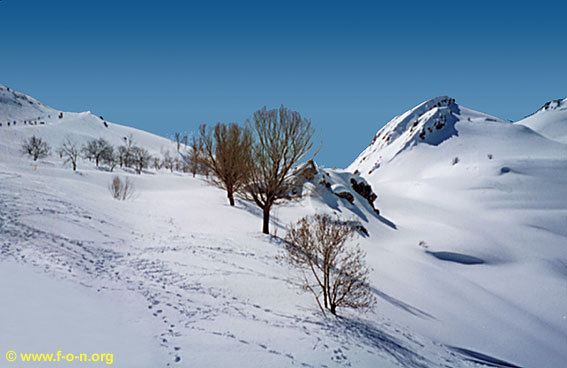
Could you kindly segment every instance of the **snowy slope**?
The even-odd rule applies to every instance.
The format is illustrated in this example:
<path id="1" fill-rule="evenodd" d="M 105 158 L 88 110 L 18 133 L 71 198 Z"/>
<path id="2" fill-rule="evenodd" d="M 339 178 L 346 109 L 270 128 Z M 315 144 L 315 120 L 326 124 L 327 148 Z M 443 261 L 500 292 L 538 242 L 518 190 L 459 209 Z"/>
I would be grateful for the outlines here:
<path id="1" fill-rule="evenodd" d="M 408 320 L 408 324 L 416 330 L 445 342 L 494 355 L 523 366 L 553 367 L 562 366 L 567 358 L 564 347 L 567 340 L 567 193 L 567 146 L 545 137 L 519 123 L 510 124 L 449 102 L 448 124 L 439 131 L 449 128 L 442 140 L 417 137 L 409 122 L 416 120 L 421 127 L 440 111 L 435 98 L 393 120 L 380 130 L 375 141 L 349 166 L 349 170 L 360 172 L 378 194 L 377 206 L 397 227 L 397 231 L 383 232 L 375 238 L 378 246 L 368 253 L 375 262 L 375 282 L 384 286 L 385 291 L 430 314 L 433 318 Z M 567 121 L 554 111 L 553 119 L 544 119 L 548 129 L 566 125 Z M 384 134 L 392 137 L 389 142 L 379 143 Z M 550 112 L 538 112 L 535 118 Z"/>
<path id="2" fill-rule="evenodd" d="M 526 126 L 548 138 L 554 140 L 567 144 L 567 98 L 560 100 L 554 100 L 547 103 L 535 113 L 515 123 Z"/>
<path id="3" fill-rule="evenodd" d="M 298 186 L 305 199 L 274 208 L 272 226 L 275 237 L 260 234 L 261 212 L 251 203 L 238 201 L 235 208 L 228 206 L 225 194 L 198 177 L 151 171 L 141 176 L 117 169 L 118 174 L 132 178 L 137 189 L 134 201 L 114 201 L 106 188 L 113 175 L 82 161 L 76 174 L 53 156 L 35 163 L 18 153 L 22 138 L 39 133 L 51 143 L 73 130 L 78 138 L 104 135 L 115 144 L 129 131 L 155 152 L 173 144 L 159 137 L 110 123 L 108 128 L 95 116 L 68 113 L 41 126 L 0 128 L 0 266 L 19 274 L 20 283 L 6 284 L 14 298 L 26 304 L 34 299 L 18 297 L 16 292 L 34 281 L 80 307 L 64 314 L 71 320 L 90 314 L 96 322 L 74 335 L 85 344 L 73 344 L 66 339 L 60 349 L 112 349 L 121 367 L 140 367 L 128 343 L 101 344 L 94 336 L 105 336 L 107 325 L 98 309 L 103 309 L 111 322 L 135 325 L 124 331 L 124 338 L 146 347 L 149 333 L 155 345 L 144 348 L 151 358 L 147 366 L 191 366 L 434 367 L 519 366 L 558 367 L 566 360 L 567 260 L 564 225 L 567 221 L 565 145 L 548 140 L 533 130 L 460 107 L 452 99 L 439 97 L 397 118 L 385 131 L 387 143 L 380 136 L 348 170 L 333 170 L 307 164 L 297 169 L 312 172 Z M 369 234 L 358 239 L 372 268 L 372 287 L 378 301 L 375 311 L 365 314 L 343 310 L 340 318 L 323 318 L 311 296 L 299 293 L 289 268 L 276 259 L 288 223 L 315 212 L 335 213 L 359 222 Z M 53 348 L 50 344 L 26 346 L 24 337 L 33 327 L 8 322 L 25 319 L 34 309 L 18 309 L 15 302 L 0 305 L 0 325 L 7 326 L 3 336 L 20 335 L 18 349 Z M 373 203 L 353 189 L 352 180 L 363 188 L 369 183 L 378 197 Z M 45 312 L 34 318 L 64 318 L 52 300 Z M 35 332 L 38 341 L 53 339 L 53 331 Z M 69 324 L 63 324 L 56 334 L 66 337 Z M 135 337 L 140 326 L 148 333 Z M 101 294 L 91 303 L 93 289 Z M 33 266 L 34 274 L 20 263 Z"/>
<path id="4" fill-rule="evenodd" d="M 103 138 L 116 147 L 124 144 L 124 139 L 131 136 L 136 144 L 145 148 L 153 155 L 158 155 L 166 151 L 176 152 L 176 146 L 172 141 L 138 129 L 108 122 L 90 112 L 62 112 L 49 107 L 27 95 L 20 93 L 0 84 L 0 138 L 0 155 L 4 152 L 17 156 L 21 147 L 17 144 L 5 144 L 9 142 L 22 142 L 25 137 L 35 135 L 47 141 L 53 150 L 57 148 L 68 138 L 76 142 L 80 145 L 91 139 Z"/>
<path id="5" fill-rule="evenodd" d="M 6 126 L 10 123 L 22 124 L 30 122 L 51 120 L 56 118 L 59 113 L 57 110 L 43 104 L 32 97 L 11 89 L 4 85 L 0 84 L 0 117 L 2 117 L 0 123 Z"/>
<path id="6" fill-rule="evenodd" d="M 92 163 L 82 160 L 76 173 L 65 167 L 56 155 L 34 162 L 20 153 L 21 140 L 34 134 L 41 136 L 54 148 L 69 133 L 79 141 L 102 136 L 116 144 L 129 132 L 140 145 L 155 151 L 173 145 L 165 139 L 115 124 L 105 127 L 101 120 L 88 113 L 75 114 L 64 112 L 63 117 L 47 121 L 44 125 L 3 126 L 0 132 L 0 263 L 11 303 L 0 303 L 1 343 L 19 352 L 55 352 L 59 350 L 75 353 L 112 352 L 121 367 L 200 366 L 261 366 L 265 367 L 300 366 L 420 367 L 449 365 L 468 367 L 474 365 L 454 353 L 450 348 L 414 332 L 377 311 L 365 315 L 344 311 L 341 318 L 323 318 L 310 295 L 300 294 L 289 268 L 275 259 L 282 251 L 281 239 L 260 234 L 261 214 L 251 203 L 238 201 L 235 209 L 228 206 L 225 193 L 207 184 L 202 178 L 151 170 L 140 176 L 118 168 L 112 173 L 95 168 Z M 301 216 L 319 211 L 337 212 L 365 224 L 379 219 L 368 200 L 352 189 L 351 180 L 364 184 L 361 176 L 317 167 L 314 176 L 300 185 L 306 200 L 274 209 L 274 234 L 283 235 L 287 224 Z M 131 177 L 137 190 L 133 201 L 120 202 L 111 198 L 107 187 L 114 174 Z M 109 325 L 127 326 L 121 334 L 103 341 Z M 18 306 L 40 303 L 43 297 L 47 299 L 41 311 Z M 39 323 L 44 319 L 54 322 L 46 329 L 38 330 L 32 321 Z M 334 194 L 351 192 L 353 203 Z M 327 180 L 333 186 L 320 185 L 319 180 Z M 18 116 L 27 120 L 28 113 L 20 111 Z M 61 311 L 61 305 L 77 306 Z M 74 322 L 85 318 L 90 322 L 83 324 Z M 27 290 L 28 294 L 20 297 L 20 290 Z M 85 366 L 77 362 L 65 366 Z M 144 350 L 133 357 L 136 348 Z M 148 337 L 152 338 L 153 345 L 148 346 Z M 18 281 L 11 281 L 12 272 Z"/>

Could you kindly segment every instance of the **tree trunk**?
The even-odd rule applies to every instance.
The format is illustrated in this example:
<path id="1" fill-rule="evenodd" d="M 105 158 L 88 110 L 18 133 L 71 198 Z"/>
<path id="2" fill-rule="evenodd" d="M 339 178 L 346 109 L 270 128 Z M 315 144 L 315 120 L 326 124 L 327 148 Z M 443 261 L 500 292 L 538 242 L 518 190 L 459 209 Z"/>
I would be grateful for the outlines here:
<path id="1" fill-rule="evenodd" d="M 334 315 L 336 315 L 336 305 L 332 304 L 331 304 L 330 308 L 330 312 Z"/>
<path id="2" fill-rule="evenodd" d="M 232 191 L 227 191 L 227 196 L 229 200 L 230 206 L 235 206 L 234 196 Z"/>
<path id="3" fill-rule="evenodd" d="M 263 209 L 263 230 L 262 230 L 264 234 L 269 234 L 269 227 L 270 211 L 270 207 L 267 207 Z"/>
<path id="4" fill-rule="evenodd" d="M 73 171 L 76 171 L 76 163 L 74 162 L 72 162 L 73 167 Z"/>

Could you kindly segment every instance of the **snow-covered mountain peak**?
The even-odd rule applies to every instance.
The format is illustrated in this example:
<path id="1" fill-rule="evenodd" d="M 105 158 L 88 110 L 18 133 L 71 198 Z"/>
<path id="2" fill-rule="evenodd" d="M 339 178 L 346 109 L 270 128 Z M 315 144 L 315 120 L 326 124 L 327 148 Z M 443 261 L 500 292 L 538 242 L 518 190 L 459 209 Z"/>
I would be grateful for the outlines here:
<path id="1" fill-rule="evenodd" d="M 446 96 L 440 96 L 424 102 L 403 114 L 393 119 L 380 130 L 373 139 L 372 145 L 379 149 L 392 144 L 401 137 L 405 138 L 404 145 L 412 141 L 416 142 L 418 141 L 414 138 L 418 136 L 422 141 L 433 144 L 440 138 L 439 135 L 435 135 L 428 134 L 434 131 L 431 129 L 440 130 L 447 125 L 447 121 L 454 113 L 458 113 L 459 108 L 454 99 Z"/>
<path id="2" fill-rule="evenodd" d="M 442 110 L 449 114 L 453 110 L 459 109 L 454 99 L 446 96 L 440 96 L 424 102 L 403 114 L 394 118 L 379 131 L 375 137 L 373 142 L 378 141 L 378 145 L 383 147 L 389 144 L 408 131 L 414 131 L 419 124 L 419 120 L 424 120 L 429 118 L 439 110 Z M 380 138 L 383 142 L 379 142 Z"/>
<path id="3" fill-rule="evenodd" d="M 485 122 L 493 122 L 504 123 L 504 121 L 460 106 L 456 103 L 454 98 L 446 96 L 440 96 L 424 102 L 403 114 L 396 117 L 379 130 L 369 146 L 351 165 L 349 170 L 371 173 L 383 163 L 391 160 L 403 151 L 420 144 L 426 144 L 436 146 L 453 136 L 458 135 L 458 131 L 455 127 L 456 122 L 465 121 L 472 123 Z"/>

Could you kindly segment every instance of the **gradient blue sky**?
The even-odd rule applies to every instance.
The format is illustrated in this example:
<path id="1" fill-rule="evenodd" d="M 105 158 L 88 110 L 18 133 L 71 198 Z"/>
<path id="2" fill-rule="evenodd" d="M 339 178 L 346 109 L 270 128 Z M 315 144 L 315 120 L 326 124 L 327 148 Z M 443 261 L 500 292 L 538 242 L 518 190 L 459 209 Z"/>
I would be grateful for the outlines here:
<path id="1" fill-rule="evenodd" d="M 485 1 L 465 2 L 389 2 L 388 6 L 370 2 L 343 1 L 339 2 L 290 1 L 280 2 L 154 1 L 50 1 L 2 0 L 0 4 L 0 82 L 28 94 L 56 108 L 68 111 L 90 110 L 108 120 L 129 125 L 168 137 L 176 131 L 192 132 L 202 123 L 243 121 L 261 106 L 276 107 L 283 104 L 311 118 L 322 146 L 316 161 L 327 166 L 345 167 L 366 147 L 378 129 L 392 118 L 424 100 L 440 95 L 451 95 L 461 105 L 514 121 L 536 110 L 548 100 L 565 97 L 567 93 L 567 3 Z"/>

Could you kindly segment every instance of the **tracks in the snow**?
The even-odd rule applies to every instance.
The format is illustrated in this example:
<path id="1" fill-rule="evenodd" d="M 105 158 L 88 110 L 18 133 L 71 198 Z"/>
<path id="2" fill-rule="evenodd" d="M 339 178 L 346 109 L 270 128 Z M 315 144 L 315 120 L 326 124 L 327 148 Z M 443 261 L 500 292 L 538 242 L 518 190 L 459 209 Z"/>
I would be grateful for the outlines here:
<path id="1" fill-rule="evenodd" d="M 30 188 L 17 176 L 2 179 L 4 184 L 11 180 L 15 183 L 0 186 L 0 260 L 9 258 L 31 264 L 55 275 L 104 288 L 109 281 L 121 288 L 141 294 L 146 299 L 148 313 L 161 322 L 162 329 L 155 334 L 160 344 L 172 358 L 165 365 L 184 365 L 183 337 L 189 335 L 207 336 L 224 339 L 228 344 L 239 344 L 248 349 L 269 354 L 290 364 L 308 367 L 314 366 L 300 357 L 298 353 L 269 343 L 269 339 L 251 329 L 231 329 L 232 323 L 258 326 L 256 330 L 270 329 L 270 333 L 290 332 L 313 344 L 313 350 L 321 350 L 328 359 L 326 365 L 319 361 L 318 366 L 352 366 L 353 351 L 363 351 L 408 367 L 425 367 L 432 364 L 417 351 L 424 346 L 417 338 L 408 333 L 386 332 L 367 322 L 355 319 L 322 319 L 315 310 L 298 310 L 293 313 L 257 303 L 212 280 L 246 278 L 277 283 L 281 287 L 287 287 L 288 279 L 270 271 L 278 266 L 272 254 L 251 251 L 231 241 L 206 234 L 184 234 L 171 220 L 157 218 L 161 226 L 170 230 L 141 233 L 122 229 L 121 236 L 107 236 L 117 225 L 105 217 L 94 214 L 63 198 L 61 194 L 44 188 Z M 34 223 L 48 217 L 55 223 L 68 223 L 93 235 L 92 239 L 79 239 L 60 233 L 57 226 L 47 229 Z M 448 358 L 448 366 L 455 362 Z"/>

